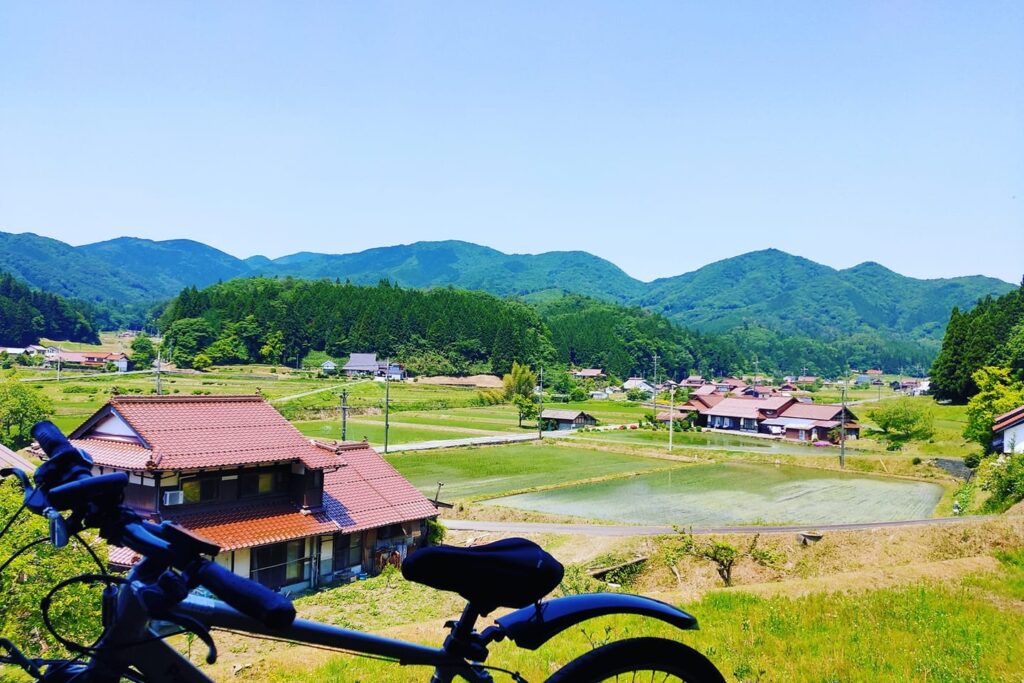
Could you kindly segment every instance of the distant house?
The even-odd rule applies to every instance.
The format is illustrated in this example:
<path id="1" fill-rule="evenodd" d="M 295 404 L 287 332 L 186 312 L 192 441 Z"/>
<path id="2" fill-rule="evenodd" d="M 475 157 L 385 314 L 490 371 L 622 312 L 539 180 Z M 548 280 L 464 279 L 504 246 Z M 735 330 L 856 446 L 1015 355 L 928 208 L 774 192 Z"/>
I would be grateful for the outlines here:
<path id="1" fill-rule="evenodd" d="M 636 377 L 632 377 L 623 383 L 622 388 L 625 391 L 629 391 L 634 389 L 638 389 L 643 392 L 649 395 L 653 395 L 655 392 L 655 388 L 643 378 Z"/>
<path id="2" fill-rule="evenodd" d="M 765 398 L 777 395 L 780 393 L 778 389 L 772 386 L 766 385 L 753 385 L 742 388 L 738 393 L 742 396 L 748 396 L 756 398 Z"/>
<path id="3" fill-rule="evenodd" d="M 713 407 L 705 411 L 708 426 L 715 429 L 736 430 L 755 433 L 760 431 L 760 423 L 765 420 L 777 417 L 787 408 L 796 402 L 792 397 L 777 397 L 764 399 L 739 397 L 723 399 Z"/>
<path id="4" fill-rule="evenodd" d="M 703 386 L 705 384 L 705 380 L 702 376 L 698 375 L 691 375 L 684 379 L 681 384 L 686 387 L 695 388 Z"/>
<path id="5" fill-rule="evenodd" d="M 357 376 L 376 376 L 380 364 L 377 361 L 376 353 L 352 353 L 349 358 L 348 362 L 342 367 L 342 372 L 350 377 Z"/>
<path id="6" fill-rule="evenodd" d="M 337 373 L 337 364 L 330 360 L 328 360 L 321 364 L 321 372 L 325 375 L 329 375 Z"/>
<path id="7" fill-rule="evenodd" d="M 568 410 L 546 409 L 541 413 L 541 419 L 558 430 L 568 430 L 588 426 L 593 426 L 597 424 L 597 420 L 591 415 L 583 411 L 577 410 Z"/>
<path id="8" fill-rule="evenodd" d="M 114 366 L 118 372 L 127 372 L 129 361 L 127 354 L 122 353 L 115 353 L 99 351 L 75 352 L 64 351 L 55 349 L 51 354 L 49 347 L 44 355 L 50 366 L 58 362 L 66 366 L 84 368 L 103 368 L 110 364 Z"/>
<path id="9" fill-rule="evenodd" d="M 763 425 L 769 433 L 779 435 L 789 439 L 804 441 L 834 440 L 831 431 L 845 423 L 846 437 L 850 439 L 859 438 L 860 428 L 856 417 L 848 408 L 844 409 L 841 404 L 818 404 L 797 402 L 786 408 L 776 420 L 766 421 Z"/>
<path id="10" fill-rule="evenodd" d="M 798 391 L 799 387 L 792 383 L 788 381 L 779 386 L 780 391 L 787 392 Z"/>
<path id="11" fill-rule="evenodd" d="M 703 396 L 712 395 L 718 393 L 717 385 L 711 384 L 706 384 L 699 387 L 692 392 L 691 391 L 691 396 Z"/>
<path id="12" fill-rule="evenodd" d="M 579 379 L 598 379 L 606 376 L 602 369 L 594 368 L 587 368 L 585 369 L 577 369 L 572 372 L 573 376 Z"/>
<path id="13" fill-rule="evenodd" d="M 1024 405 L 995 417 L 993 425 L 993 449 L 1001 453 L 1024 453 Z"/>
<path id="14" fill-rule="evenodd" d="M 609 393 L 604 390 L 597 390 L 589 392 L 589 397 L 592 399 L 596 399 L 601 400 L 609 398 Z"/>
<path id="15" fill-rule="evenodd" d="M 400 559 L 426 539 L 426 520 L 437 516 L 434 505 L 365 443 L 328 444 L 309 440 L 259 396 L 116 396 L 68 436 L 74 445 L 90 453 L 96 473 L 125 472 L 130 476 L 124 502 L 148 519 L 172 521 L 214 542 L 222 548 L 215 560 L 235 573 L 274 588 L 302 589 L 379 570 L 381 560 Z M 125 548 L 111 548 L 110 564 L 128 567 L 136 558 Z"/>
<path id="16" fill-rule="evenodd" d="M 865 374 L 875 376 L 882 375 L 883 371 L 880 369 L 868 369 Z"/>
<path id="17" fill-rule="evenodd" d="M 727 377 L 714 382 L 717 391 L 722 394 L 737 393 L 747 386 L 744 381 L 734 377 Z"/>
<path id="18" fill-rule="evenodd" d="M 795 379 L 797 384 L 813 384 L 817 382 L 819 378 L 816 376 L 805 375 L 803 376 L 799 376 Z"/>
<path id="19" fill-rule="evenodd" d="M 393 362 L 389 364 L 386 362 L 380 362 L 375 377 L 382 379 L 386 378 L 391 381 L 402 381 L 408 376 L 403 365 Z"/>

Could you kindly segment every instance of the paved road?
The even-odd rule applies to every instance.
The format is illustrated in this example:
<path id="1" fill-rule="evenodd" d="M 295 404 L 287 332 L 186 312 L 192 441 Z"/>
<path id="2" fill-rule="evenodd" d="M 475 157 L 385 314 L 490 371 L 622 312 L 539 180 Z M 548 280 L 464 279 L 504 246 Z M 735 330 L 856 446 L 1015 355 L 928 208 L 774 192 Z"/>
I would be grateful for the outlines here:
<path id="1" fill-rule="evenodd" d="M 609 537 L 662 535 L 676 533 L 672 526 L 642 526 L 501 522 L 444 519 L 444 523 L 447 528 L 455 530 L 518 533 L 551 533 L 587 535 Z M 892 527 L 956 524 L 988 520 L 995 516 L 966 516 L 899 521 L 824 525 L 782 526 L 740 526 L 692 527 L 692 533 L 697 534 L 787 533 L 796 533 L 811 529 L 821 532 L 870 529 Z"/>

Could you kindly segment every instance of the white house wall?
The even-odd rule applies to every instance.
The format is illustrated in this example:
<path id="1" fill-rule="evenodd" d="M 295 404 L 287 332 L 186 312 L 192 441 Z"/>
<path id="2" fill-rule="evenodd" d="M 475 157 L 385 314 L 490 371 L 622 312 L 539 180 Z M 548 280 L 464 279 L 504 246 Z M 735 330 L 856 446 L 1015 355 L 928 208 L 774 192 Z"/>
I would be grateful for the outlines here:
<path id="1" fill-rule="evenodd" d="M 1024 422 L 1008 429 L 1003 432 L 1003 452 L 1008 453 L 1012 452 L 1019 453 L 1024 453 Z"/>

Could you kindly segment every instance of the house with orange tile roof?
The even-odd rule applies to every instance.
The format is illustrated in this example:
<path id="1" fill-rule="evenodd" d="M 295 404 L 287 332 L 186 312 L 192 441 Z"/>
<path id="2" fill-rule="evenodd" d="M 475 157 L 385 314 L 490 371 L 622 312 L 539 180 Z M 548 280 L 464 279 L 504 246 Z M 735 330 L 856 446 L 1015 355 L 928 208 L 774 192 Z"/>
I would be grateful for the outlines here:
<path id="1" fill-rule="evenodd" d="M 704 413 L 707 426 L 714 429 L 735 430 L 755 433 L 760 431 L 760 423 L 767 419 L 775 418 L 796 402 L 792 397 L 781 396 L 768 398 L 736 397 L 724 398 Z"/>
<path id="2" fill-rule="evenodd" d="M 436 517 L 436 507 L 366 443 L 328 444 L 308 439 L 259 396 L 115 396 L 69 435 L 72 443 L 92 456 L 95 473 L 126 472 L 130 476 L 124 502 L 154 521 L 170 520 L 222 547 L 216 560 L 236 573 L 273 588 L 298 589 L 343 580 L 380 568 L 385 561 L 400 562 L 410 550 L 426 541 L 426 520 Z M 111 548 L 111 564 L 126 566 L 133 561 L 129 550 Z"/>
<path id="3" fill-rule="evenodd" d="M 809 441 L 837 440 L 835 429 L 845 425 L 846 439 L 859 439 L 860 429 L 857 418 L 849 408 L 839 404 L 820 404 L 795 402 L 774 418 L 761 422 L 761 430 L 790 440 Z"/>
<path id="4" fill-rule="evenodd" d="M 993 449 L 1000 453 L 1024 453 L 1024 404 L 994 418 L 993 427 Z"/>

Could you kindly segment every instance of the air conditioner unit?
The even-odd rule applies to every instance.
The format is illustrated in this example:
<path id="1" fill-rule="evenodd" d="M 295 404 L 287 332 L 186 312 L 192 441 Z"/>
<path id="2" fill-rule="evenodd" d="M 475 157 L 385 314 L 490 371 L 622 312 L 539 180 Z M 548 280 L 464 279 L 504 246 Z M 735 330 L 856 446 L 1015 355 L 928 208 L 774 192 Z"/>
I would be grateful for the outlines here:
<path id="1" fill-rule="evenodd" d="M 177 490 L 179 491 L 165 491 L 163 494 L 163 504 L 167 506 L 176 505 L 180 505 L 184 503 L 183 495 L 183 491 Z"/>

